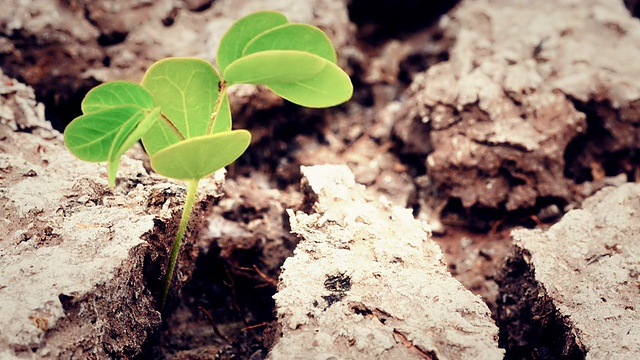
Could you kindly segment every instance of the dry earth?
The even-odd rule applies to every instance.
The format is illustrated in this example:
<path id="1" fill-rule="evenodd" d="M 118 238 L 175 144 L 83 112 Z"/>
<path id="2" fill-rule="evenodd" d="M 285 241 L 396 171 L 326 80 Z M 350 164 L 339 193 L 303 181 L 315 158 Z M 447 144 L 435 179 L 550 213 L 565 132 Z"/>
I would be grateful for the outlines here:
<path id="1" fill-rule="evenodd" d="M 425 326 L 408 327 L 408 316 L 365 298 L 367 287 L 322 277 L 335 273 L 320 261 L 306 262 L 296 280 L 294 265 L 316 241 L 313 236 L 331 238 L 324 223 L 306 230 L 299 227 L 304 216 L 318 217 L 328 200 L 300 188 L 301 166 L 332 164 L 348 165 L 356 183 L 366 185 L 366 204 L 381 200 L 383 211 L 404 207 L 429 228 L 418 247 L 439 244 L 446 268 L 463 285 L 456 296 L 432 284 L 426 288 L 441 299 L 464 299 L 471 310 L 463 318 L 485 305 L 499 328 L 499 339 L 492 340 L 507 359 L 638 358 L 640 334 L 636 328 L 638 305 L 638 189 L 634 182 L 639 179 L 640 29 L 637 1 L 596 0 L 540 2 L 490 0 L 450 2 L 335 0 L 292 1 L 224 0 L 116 0 L 96 2 L 80 0 L 8 0 L 0 17 L 0 68 L 6 74 L 0 87 L 0 256 L 0 301 L 3 311 L 0 356 L 45 357 L 117 357 L 147 359 L 263 358 L 302 332 L 327 330 L 324 316 L 342 308 L 346 320 L 361 317 L 363 322 L 321 339 L 347 347 L 337 358 L 359 358 L 349 350 L 373 357 L 385 342 L 434 359 L 469 358 L 458 351 L 476 340 L 463 340 L 460 346 L 443 332 L 424 337 Z M 141 149 L 129 153 L 117 188 L 107 188 L 102 166 L 77 162 L 62 147 L 60 131 L 79 111 L 79 102 L 90 86 L 117 79 L 139 80 L 150 63 L 167 56 L 198 56 L 213 62 L 217 44 L 225 29 L 240 16 L 264 8 L 282 11 L 292 20 L 314 24 L 326 31 L 337 47 L 340 63 L 352 77 L 356 91 L 350 103 L 326 110 L 303 109 L 280 100 L 265 89 L 242 85 L 231 92 L 235 124 L 253 132 L 251 149 L 228 170 L 223 191 L 220 175 L 203 194 L 183 254 L 182 267 L 167 310 L 162 317 L 154 309 L 162 269 L 184 195 L 182 184 L 169 182 L 151 173 Z M 287 289 L 303 286 L 337 301 L 309 308 L 312 316 L 292 330 L 285 304 L 296 299 Z M 423 319 L 431 319 L 429 304 L 435 301 L 399 284 L 385 295 L 392 296 L 404 288 Z M 393 275 L 425 280 L 413 272 L 435 259 L 424 254 L 424 259 Z M 408 242 L 409 232 L 382 236 L 383 229 L 368 235 Z M 353 272 L 348 278 L 369 279 L 363 271 L 340 267 Z M 502 358 L 500 351 L 489 350 L 478 358 Z M 305 278 L 305 267 L 314 266 L 316 276 Z M 348 189 L 350 202 L 362 190 Z M 358 225 L 357 216 L 338 225 Z M 387 337 L 375 337 L 383 322 Z M 372 337 L 361 335 L 364 322 Z M 346 204 L 331 203 L 338 213 Z M 482 305 L 467 290 L 482 297 Z M 366 260 L 371 251 L 355 257 Z"/>

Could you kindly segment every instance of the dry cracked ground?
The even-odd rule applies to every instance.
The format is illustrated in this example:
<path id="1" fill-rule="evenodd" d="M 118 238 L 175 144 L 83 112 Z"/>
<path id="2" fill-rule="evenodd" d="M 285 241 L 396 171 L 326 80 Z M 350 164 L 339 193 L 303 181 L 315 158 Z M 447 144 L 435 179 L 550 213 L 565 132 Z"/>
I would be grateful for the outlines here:
<path id="1" fill-rule="evenodd" d="M 582 359 L 636 359 L 640 357 L 640 149 L 640 3 L 635 0 L 565 0 L 536 2 L 493 0 L 460 1 L 316 0 L 109 0 L 5 0 L 0 23 L 0 358 L 36 359 Z M 320 26 L 336 45 L 340 64 L 351 76 L 356 93 L 348 103 L 329 109 L 303 109 L 277 97 L 264 88 L 243 85 L 230 90 L 235 126 L 249 129 L 253 138 L 249 151 L 234 164 L 203 182 L 167 306 L 161 314 L 156 309 L 162 275 L 185 196 L 185 185 L 153 174 L 141 147 L 126 153 L 117 185 L 109 189 L 104 165 L 79 162 L 63 146 L 61 131 L 79 112 L 79 102 L 91 86 L 117 79 L 137 81 L 152 62 L 168 56 L 195 56 L 214 62 L 218 40 L 235 19 L 263 8 L 281 11 L 293 21 Z"/>

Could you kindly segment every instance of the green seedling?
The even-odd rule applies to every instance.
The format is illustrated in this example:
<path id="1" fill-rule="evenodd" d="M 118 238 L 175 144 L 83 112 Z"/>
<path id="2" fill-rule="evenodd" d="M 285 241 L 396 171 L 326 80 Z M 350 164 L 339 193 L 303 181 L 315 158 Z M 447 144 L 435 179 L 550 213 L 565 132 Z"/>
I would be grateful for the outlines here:
<path id="1" fill-rule="evenodd" d="M 235 22 L 222 38 L 217 53 L 218 71 L 208 62 L 195 58 L 169 58 L 158 61 L 147 70 L 140 84 L 123 81 L 109 82 L 98 86 L 88 92 L 82 103 L 83 114 L 69 124 L 64 133 L 65 144 L 72 153 L 80 159 L 91 162 L 106 162 L 109 186 L 114 187 L 121 156 L 140 139 L 149 156 L 152 169 L 163 176 L 185 181 L 188 185 L 186 201 L 167 267 L 159 307 L 163 308 L 171 283 L 181 244 L 194 204 L 199 180 L 230 164 L 243 154 L 250 144 L 251 136 L 247 130 L 232 130 L 232 119 L 227 89 L 234 84 L 249 84 L 264 85 L 280 96 L 298 105 L 315 108 L 331 107 L 351 99 L 353 89 L 349 76 L 336 65 L 336 52 L 328 37 L 318 28 L 304 24 L 290 23 L 285 16 L 277 12 L 263 11 L 246 16 Z"/>

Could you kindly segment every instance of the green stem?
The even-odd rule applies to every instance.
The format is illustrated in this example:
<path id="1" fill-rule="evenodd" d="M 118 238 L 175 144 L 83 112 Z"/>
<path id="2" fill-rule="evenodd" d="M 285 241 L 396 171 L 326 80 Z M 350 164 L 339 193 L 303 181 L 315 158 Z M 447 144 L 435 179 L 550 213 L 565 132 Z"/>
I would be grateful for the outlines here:
<path id="1" fill-rule="evenodd" d="M 207 130 L 206 134 L 211 134 L 215 125 L 222 101 L 223 97 L 226 95 L 227 87 L 227 82 L 221 79 L 218 85 L 219 90 L 219 94 L 214 105 L 214 107 L 209 124 Z"/>
<path id="2" fill-rule="evenodd" d="M 168 267 L 165 273 L 164 280 L 164 286 L 159 305 L 159 310 L 162 311 L 170 288 L 175 267 L 179 253 L 182 240 L 184 236 L 195 201 L 199 180 L 192 180 L 188 182 L 188 189 L 181 219 L 176 237 L 172 249 L 170 256 Z"/>

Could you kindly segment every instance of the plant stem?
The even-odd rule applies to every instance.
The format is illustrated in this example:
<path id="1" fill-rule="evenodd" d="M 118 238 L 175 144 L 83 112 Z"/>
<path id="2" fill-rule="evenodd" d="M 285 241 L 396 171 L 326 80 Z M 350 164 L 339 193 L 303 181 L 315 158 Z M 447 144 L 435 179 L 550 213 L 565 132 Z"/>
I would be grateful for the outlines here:
<path id="1" fill-rule="evenodd" d="M 209 124 L 207 130 L 206 134 L 211 134 L 215 125 L 222 102 L 223 97 L 226 96 L 227 88 L 227 82 L 221 79 L 218 84 L 219 94 L 214 105 L 214 107 Z"/>
<path id="2" fill-rule="evenodd" d="M 188 189 L 180 223 L 176 237 L 174 241 L 167 269 L 165 273 L 163 290 L 159 305 L 159 310 L 162 311 L 170 288 L 175 267 L 180 250 L 181 243 L 185 233 L 195 201 L 199 180 L 199 179 L 188 181 Z"/>

